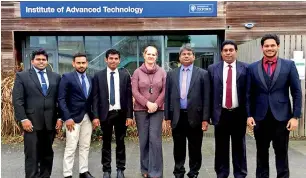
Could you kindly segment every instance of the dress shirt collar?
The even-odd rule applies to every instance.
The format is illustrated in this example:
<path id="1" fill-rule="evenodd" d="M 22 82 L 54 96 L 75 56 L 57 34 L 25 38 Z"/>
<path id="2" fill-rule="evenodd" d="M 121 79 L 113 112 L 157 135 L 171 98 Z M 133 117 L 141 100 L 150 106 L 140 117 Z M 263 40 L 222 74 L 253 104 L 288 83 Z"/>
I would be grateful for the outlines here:
<path id="1" fill-rule="evenodd" d="M 183 69 L 189 69 L 189 71 L 192 71 L 193 67 L 193 64 L 192 64 L 188 66 L 181 65 L 181 69 L 179 70 L 183 71 Z"/>

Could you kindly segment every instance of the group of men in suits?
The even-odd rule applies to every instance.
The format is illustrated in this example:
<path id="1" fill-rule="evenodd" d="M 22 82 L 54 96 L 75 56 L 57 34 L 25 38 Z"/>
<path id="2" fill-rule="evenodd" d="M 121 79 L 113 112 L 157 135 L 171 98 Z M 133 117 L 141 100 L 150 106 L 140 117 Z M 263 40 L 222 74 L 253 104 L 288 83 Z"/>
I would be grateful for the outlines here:
<path id="1" fill-rule="evenodd" d="M 261 44 L 264 57 L 260 60 L 249 65 L 237 60 L 237 45 L 234 41 L 228 40 L 224 41 L 221 46 L 222 61 L 209 66 L 207 70 L 194 66 L 195 54 L 191 46 L 187 44 L 181 47 L 179 54 L 180 67 L 168 72 L 166 82 L 165 107 L 165 119 L 166 126 L 171 127 L 174 145 L 173 152 L 175 165 L 173 173 L 176 178 L 183 178 L 185 173 L 186 145 L 188 139 L 189 163 L 190 170 L 186 176 L 193 178 L 200 177 L 199 172 L 202 162 L 201 147 L 202 149 L 203 131 L 207 131 L 210 119 L 215 128 L 215 171 L 218 178 L 225 178 L 229 176 L 230 170 L 229 159 L 230 141 L 231 139 L 234 178 L 243 178 L 247 176 L 246 146 L 245 141 L 246 125 L 254 129 L 257 151 L 257 159 L 256 178 L 269 178 L 269 147 L 272 140 L 276 158 L 277 177 L 289 178 L 288 151 L 289 132 L 296 129 L 301 112 L 301 87 L 296 67 L 293 61 L 281 59 L 277 56 L 280 43 L 279 38 L 271 33 L 262 37 Z M 130 75 L 125 71 L 117 68 L 120 62 L 120 54 L 117 50 L 111 49 L 106 52 L 105 61 L 108 67 L 98 73 L 92 78 L 85 74 L 88 63 L 86 55 L 81 53 L 75 55 L 72 63 L 75 71 L 62 76 L 46 70 L 48 56 L 45 51 L 34 51 L 31 61 L 33 68 L 28 71 L 17 73 L 13 93 L 16 120 L 21 121 L 24 131 L 25 161 L 26 178 L 43 178 L 50 177 L 52 168 L 53 156 L 52 144 L 55 134 L 55 129 L 60 130 L 64 120 L 67 137 L 63 163 L 63 173 L 65 177 L 72 177 L 72 170 L 76 148 L 79 144 L 79 164 L 80 178 L 93 178 L 88 169 L 88 156 L 92 129 L 101 126 L 103 133 L 102 161 L 104 178 L 109 178 L 111 174 L 111 146 L 112 130 L 114 126 L 117 146 L 116 152 L 117 178 L 123 178 L 126 161 L 124 139 L 127 127 L 132 123 L 133 110 Z M 289 88 L 292 96 L 293 104 L 292 110 L 289 98 Z M 60 118 L 56 108 L 60 108 Z"/>

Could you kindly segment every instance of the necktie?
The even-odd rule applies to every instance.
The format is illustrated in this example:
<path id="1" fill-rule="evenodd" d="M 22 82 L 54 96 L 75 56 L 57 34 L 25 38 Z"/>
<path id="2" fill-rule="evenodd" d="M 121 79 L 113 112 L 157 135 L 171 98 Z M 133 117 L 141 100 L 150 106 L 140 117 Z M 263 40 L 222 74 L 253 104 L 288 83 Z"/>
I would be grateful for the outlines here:
<path id="1" fill-rule="evenodd" d="M 271 66 L 273 62 L 267 62 L 268 64 L 267 74 L 270 76 L 272 75 L 272 71 Z"/>
<path id="2" fill-rule="evenodd" d="M 226 108 L 231 108 L 232 106 L 232 66 L 230 65 L 228 65 L 228 74 L 226 84 L 226 102 L 225 104 Z"/>
<path id="3" fill-rule="evenodd" d="M 39 71 L 39 73 L 41 77 L 41 86 L 43 94 L 45 97 L 47 94 L 47 85 L 46 81 L 44 77 L 44 72 L 43 71 Z"/>
<path id="4" fill-rule="evenodd" d="M 183 69 L 182 79 L 181 88 L 181 99 L 185 99 L 187 94 L 187 77 L 188 73 L 186 72 L 190 69 Z"/>
<path id="5" fill-rule="evenodd" d="M 86 98 L 87 98 L 87 91 L 85 79 L 85 75 L 83 73 L 81 76 L 82 80 L 82 84 L 80 85 L 82 85 L 82 89 Z"/>
<path id="6" fill-rule="evenodd" d="M 110 81 L 110 103 L 112 106 L 115 105 L 115 96 L 114 81 L 114 73 L 116 72 L 111 72 Z"/>

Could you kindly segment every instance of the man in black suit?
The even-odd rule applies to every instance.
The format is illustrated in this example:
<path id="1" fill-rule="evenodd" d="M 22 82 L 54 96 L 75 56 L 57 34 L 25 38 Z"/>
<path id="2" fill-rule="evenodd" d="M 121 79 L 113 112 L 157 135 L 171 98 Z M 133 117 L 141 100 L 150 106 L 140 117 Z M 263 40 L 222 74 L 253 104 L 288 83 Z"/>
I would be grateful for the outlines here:
<path id="1" fill-rule="evenodd" d="M 202 145 L 203 131 L 207 131 L 208 127 L 210 103 L 210 84 L 208 72 L 205 70 L 192 65 L 195 59 L 195 55 L 193 50 L 188 43 L 187 45 L 182 46 L 179 53 L 179 59 L 182 65 L 167 74 L 166 84 L 165 105 L 165 120 L 167 120 L 168 126 L 172 125 L 172 132 L 174 144 L 174 162 L 175 160 L 174 174 L 176 178 L 183 178 L 185 173 L 184 165 L 186 157 L 186 138 L 188 139 L 189 157 L 189 162 L 190 170 L 187 176 L 194 178 L 198 176 L 202 161 L 201 149 Z"/>
<path id="2" fill-rule="evenodd" d="M 105 178 L 110 178 L 111 172 L 111 144 L 113 127 L 115 128 L 116 146 L 117 144 L 116 151 L 117 178 L 124 178 L 124 173 L 126 161 L 124 138 L 125 138 L 127 126 L 132 124 L 133 110 L 131 83 L 130 75 L 124 70 L 126 69 L 121 70 L 117 68 L 120 62 L 120 52 L 114 49 L 111 49 L 106 52 L 105 62 L 107 63 L 107 68 L 95 74 L 93 85 L 93 105 L 94 121 L 93 119 L 94 128 L 101 124 L 103 135 L 102 161 L 104 175 L 102 176 Z"/>
<path id="3" fill-rule="evenodd" d="M 211 115 L 212 123 L 215 127 L 215 171 L 218 178 L 226 178 L 229 176 L 230 168 L 230 160 L 229 155 L 230 139 L 232 143 L 232 155 L 234 175 L 235 178 L 245 178 L 247 174 L 246 146 L 245 144 L 246 122 L 247 117 L 246 112 L 246 90 L 247 68 L 247 64 L 236 60 L 237 56 L 237 45 L 234 41 L 226 40 L 221 44 L 221 51 L 222 61 L 211 65 L 207 68 L 210 75 L 211 87 Z"/>
<path id="4" fill-rule="evenodd" d="M 24 130 L 24 140 L 25 162 L 25 178 L 47 178 L 51 176 L 54 155 L 52 147 L 56 132 L 55 130 L 61 129 L 62 125 L 62 121 L 58 119 L 57 101 L 58 91 L 58 87 L 60 80 L 60 75 L 45 69 L 47 68 L 48 62 L 48 54 L 43 50 L 36 51 L 33 51 L 31 60 L 32 68 L 27 71 L 17 73 L 13 90 L 13 101 L 15 116 L 16 120 L 22 122 L 22 126 Z"/>
<path id="5" fill-rule="evenodd" d="M 79 168 L 80 178 L 94 178 L 88 170 L 88 157 L 91 140 L 92 130 L 92 125 L 91 120 L 93 119 L 92 110 L 92 97 L 91 93 L 92 87 L 92 78 L 86 74 L 86 70 L 88 65 L 86 54 L 82 53 L 76 53 L 73 58 L 72 64 L 76 71 L 72 72 L 63 74 L 62 78 L 59 85 L 59 93 L 58 100 L 62 115 L 63 122 L 65 120 L 66 134 L 66 144 L 63 162 L 63 174 L 65 178 L 72 178 L 72 170 L 74 161 L 74 157 L 77 146 L 79 145 Z"/>
<path id="6" fill-rule="evenodd" d="M 277 178 L 289 178 L 288 147 L 289 137 L 289 133 L 297 128 L 299 119 L 301 115 L 302 97 L 301 86 L 297 69 L 294 62 L 290 60 L 286 60 L 278 57 L 278 52 L 280 41 L 277 35 L 273 34 L 265 34 L 261 40 L 261 45 L 264 57 L 260 60 L 250 64 L 248 68 L 247 87 L 247 114 L 248 116 L 247 123 L 249 127 L 254 128 L 254 135 L 256 140 L 257 156 L 256 178 L 269 178 L 269 148 L 272 140 L 275 155 L 277 174 Z M 289 88 L 293 102 L 293 107 L 292 109 L 289 97 Z"/>

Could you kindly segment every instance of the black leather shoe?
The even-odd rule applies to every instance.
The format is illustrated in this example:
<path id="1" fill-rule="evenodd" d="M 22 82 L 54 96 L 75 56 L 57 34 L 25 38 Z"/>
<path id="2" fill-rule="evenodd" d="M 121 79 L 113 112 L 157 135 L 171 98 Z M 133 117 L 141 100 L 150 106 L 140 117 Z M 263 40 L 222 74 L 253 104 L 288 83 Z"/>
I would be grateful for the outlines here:
<path id="1" fill-rule="evenodd" d="M 72 178 L 72 176 L 65 176 L 67 177 L 63 177 L 66 178 Z"/>
<path id="2" fill-rule="evenodd" d="M 117 170 L 117 178 L 125 178 L 124 174 L 122 170 Z"/>
<path id="3" fill-rule="evenodd" d="M 111 178 L 111 173 L 109 172 L 104 172 L 103 177 L 104 178 Z"/>
<path id="4" fill-rule="evenodd" d="M 86 171 L 88 172 L 81 173 L 79 174 L 79 178 L 95 178 L 89 173 L 91 172 Z"/>

